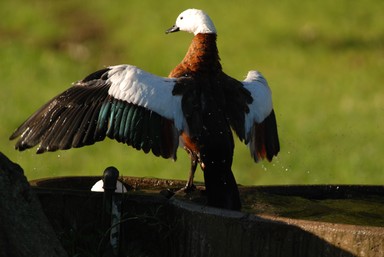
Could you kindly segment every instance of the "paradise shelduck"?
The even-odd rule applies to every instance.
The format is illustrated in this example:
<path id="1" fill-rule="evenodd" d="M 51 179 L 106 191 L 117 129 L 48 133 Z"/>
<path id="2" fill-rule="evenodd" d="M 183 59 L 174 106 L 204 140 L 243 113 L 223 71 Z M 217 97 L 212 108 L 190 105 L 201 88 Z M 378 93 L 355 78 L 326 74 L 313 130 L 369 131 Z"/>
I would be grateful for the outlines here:
<path id="1" fill-rule="evenodd" d="M 175 25 L 165 32 L 187 31 L 195 35 L 184 59 L 171 72 L 168 78 L 156 76 L 131 65 L 123 65 L 111 66 L 92 73 L 44 105 L 23 123 L 11 136 L 11 140 L 19 137 L 15 148 L 21 151 L 39 144 L 37 153 L 81 147 L 103 140 L 107 137 L 132 146 L 147 153 L 151 151 L 156 156 L 176 159 L 176 150 L 179 145 L 186 149 L 191 159 L 190 175 L 186 187 L 188 189 L 193 187 L 193 175 L 199 162 L 203 170 L 208 204 L 212 206 L 236 210 L 242 208 L 237 185 L 231 169 L 234 149 L 233 129 L 242 142 L 248 145 L 255 161 L 265 158 L 270 161 L 280 150 L 275 114 L 273 109 L 270 89 L 265 78 L 258 71 L 249 71 L 245 81 L 239 81 L 225 74 L 222 70 L 216 42 L 216 29 L 209 16 L 199 9 L 188 9 L 178 16 Z"/>

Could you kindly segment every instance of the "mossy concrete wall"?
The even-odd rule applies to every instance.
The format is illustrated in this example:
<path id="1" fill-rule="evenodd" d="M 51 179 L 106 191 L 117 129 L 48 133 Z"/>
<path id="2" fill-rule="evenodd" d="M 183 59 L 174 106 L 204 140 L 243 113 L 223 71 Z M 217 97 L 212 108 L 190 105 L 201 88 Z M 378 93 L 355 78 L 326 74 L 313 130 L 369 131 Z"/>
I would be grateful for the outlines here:
<path id="1" fill-rule="evenodd" d="M 146 249 L 146 256 L 222 256 L 299 257 L 322 257 L 326 256 L 365 257 L 384 257 L 384 227 L 376 226 L 349 225 L 338 223 L 303 220 L 261 213 L 257 215 L 243 212 L 231 211 L 209 207 L 190 200 L 191 196 L 187 195 L 176 195 L 168 199 L 164 193 L 164 188 L 178 188 L 184 184 L 180 181 L 124 177 L 123 181 L 129 185 L 131 192 L 127 194 L 122 195 L 124 216 L 128 222 L 123 222 L 124 240 L 124 247 L 127 252 L 135 251 L 139 248 Z M 91 177 L 82 177 L 78 178 L 58 178 L 38 184 L 48 186 L 56 181 L 60 189 L 53 190 L 42 187 L 35 187 L 45 208 L 46 213 L 51 213 L 54 220 L 68 209 L 79 211 L 87 206 L 89 210 L 81 214 L 70 212 L 74 216 L 84 216 L 83 220 L 97 219 L 98 214 L 101 205 L 102 193 L 92 193 L 88 191 L 80 191 L 77 187 L 89 188 L 99 178 Z M 197 191 L 197 201 L 204 203 L 204 197 Z M 254 190 L 247 188 L 239 189 L 247 193 Z M 66 190 L 66 183 L 74 188 Z M 289 191 L 289 187 L 284 187 L 284 192 Z M 292 188 L 297 191 L 298 187 Z"/>
<path id="2" fill-rule="evenodd" d="M 258 216 L 206 207 L 198 206 L 178 200 L 172 200 L 170 204 L 174 221 L 178 228 L 177 236 L 180 242 L 177 246 L 177 252 L 182 256 L 251 256 L 274 257 L 300 257 L 349 256 L 370 257 L 375 256 L 380 257 L 384 256 L 384 228 L 326 223 L 264 216 Z"/>

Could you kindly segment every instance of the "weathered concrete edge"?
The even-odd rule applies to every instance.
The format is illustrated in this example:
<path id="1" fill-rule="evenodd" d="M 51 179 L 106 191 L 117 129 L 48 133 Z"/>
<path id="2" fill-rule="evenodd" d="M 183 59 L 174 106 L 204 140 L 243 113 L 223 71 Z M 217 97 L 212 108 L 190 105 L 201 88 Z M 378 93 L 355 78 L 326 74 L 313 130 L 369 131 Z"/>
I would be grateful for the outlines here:
<path id="1" fill-rule="evenodd" d="M 207 206 L 203 206 L 188 202 L 175 198 L 171 198 L 168 203 L 176 208 L 187 212 L 196 217 L 203 215 L 207 217 L 219 218 L 223 220 L 231 220 L 231 224 L 237 225 L 243 229 L 244 233 L 252 234 L 257 233 L 258 225 L 269 225 L 286 227 L 296 228 L 309 233 L 330 244 L 354 256 L 368 257 L 380 257 L 384 256 L 384 228 L 375 227 L 332 223 L 302 220 L 279 217 L 275 217 L 266 215 L 257 215 L 222 209 Z M 225 235 L 230 235 L 231 231 L 221 231 Z M 204 231 L 194 231 L 194 233 L 204 234 Z M 196 227 L 203 229 L 205 227 Z M 226 230 L 225 227 L 220 229 Z M 227 229 L 233 230 L 232 227 Z"/>

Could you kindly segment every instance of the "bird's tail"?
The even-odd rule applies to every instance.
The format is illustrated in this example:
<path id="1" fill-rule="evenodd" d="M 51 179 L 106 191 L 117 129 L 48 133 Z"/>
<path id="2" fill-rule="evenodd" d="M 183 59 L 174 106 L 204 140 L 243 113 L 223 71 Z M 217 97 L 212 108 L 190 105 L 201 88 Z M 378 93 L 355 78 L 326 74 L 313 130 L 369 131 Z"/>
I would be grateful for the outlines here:
<path id="1" fill-rule="evenodd" d="M 208 205 L 216 207 L 234 210 L 241 210 L 241 204 L 238 187 L 236 181 L 232 172 L 230 168 L 224 169 L 223 170 L 210 168 L 205 166 L 204 171 L 204 175 Z"/>

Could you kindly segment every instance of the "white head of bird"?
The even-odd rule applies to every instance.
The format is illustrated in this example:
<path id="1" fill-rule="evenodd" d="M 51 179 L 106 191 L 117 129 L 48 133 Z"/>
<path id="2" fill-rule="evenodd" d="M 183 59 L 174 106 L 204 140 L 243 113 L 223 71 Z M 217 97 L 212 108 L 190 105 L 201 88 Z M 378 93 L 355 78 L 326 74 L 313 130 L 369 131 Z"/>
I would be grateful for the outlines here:
<path id="1" fill-rule="evenodd" d="M 180 31 L 185 31 L 196 35 L 200 33 L 216 33 L 216 29 L 211 19 L 206 13 L 201 10 L 195 9 L 188 9 L 184 11 L 177 17 L 175 25 L 166 31 L 166 33 L 170 33 Z"/>

